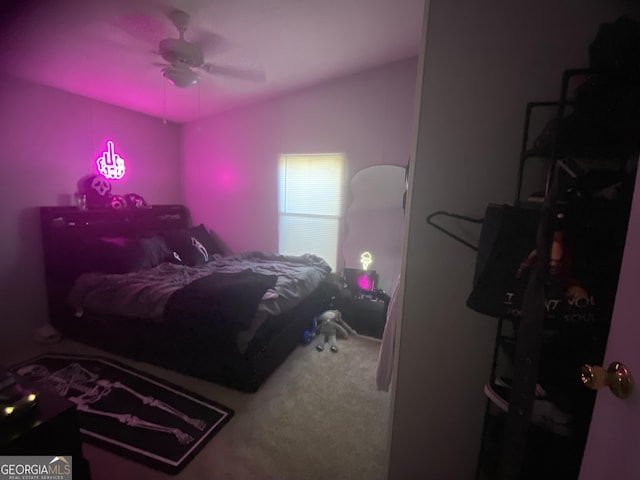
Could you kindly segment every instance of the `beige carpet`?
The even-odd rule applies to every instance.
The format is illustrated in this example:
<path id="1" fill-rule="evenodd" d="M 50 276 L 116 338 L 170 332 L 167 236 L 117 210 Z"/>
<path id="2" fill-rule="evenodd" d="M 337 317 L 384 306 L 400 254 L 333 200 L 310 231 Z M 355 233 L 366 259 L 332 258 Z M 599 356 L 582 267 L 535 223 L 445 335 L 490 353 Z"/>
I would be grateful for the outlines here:
<path id="1" fill-rule="evenodd" d="M 353 337 L 339 342 L 340 352 L 316 352 L 311 345 L 298 347 L 280 367 L 270 376 L 257 393 L 247 394 L 146 364 L 131 361 L 67 340 L 55 345 L 32 344 L 0 355 L 0 364 L 7 365 L 25 360 L 45 351 L 110 356 L 233 408 L 237 413 L 178 476 L 170 476 L 89 445 L 84 445 L 85 457 L 90 461 L 93 480 L 132 479 L 162 479 L 267 480 L 374 480 L 387 478 L 384 471 L 389 410 L 389 394 L 375 389 L 375 373 L 380 342 L 366 337 Z"/>

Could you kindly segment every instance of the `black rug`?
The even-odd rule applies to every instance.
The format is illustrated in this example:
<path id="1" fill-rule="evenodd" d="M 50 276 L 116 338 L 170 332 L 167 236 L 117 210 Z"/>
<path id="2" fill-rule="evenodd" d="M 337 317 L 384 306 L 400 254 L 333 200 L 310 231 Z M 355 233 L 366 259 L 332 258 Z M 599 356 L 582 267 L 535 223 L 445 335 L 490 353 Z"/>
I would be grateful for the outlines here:
<path id="1" fill-rule="evenodd" d="M 171 474 L 177 473 L 189 463 L 204 446 L 233 416 L 233 410 L 166 381 L 134 369 L 116 361 L 102 357 L 53 354 L 46 354 L 12 367 L 12 371 L 34 381 L 42 388 L 52 390 L 77 404 L 80 425 L 84 440 L 130 459 Z"/>

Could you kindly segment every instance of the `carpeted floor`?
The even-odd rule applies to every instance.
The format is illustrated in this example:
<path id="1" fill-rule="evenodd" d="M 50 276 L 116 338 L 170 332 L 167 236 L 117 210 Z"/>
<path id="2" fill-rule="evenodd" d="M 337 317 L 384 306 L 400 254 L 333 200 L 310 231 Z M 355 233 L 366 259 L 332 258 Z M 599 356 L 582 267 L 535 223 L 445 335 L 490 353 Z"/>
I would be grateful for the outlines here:
<path id="1" fill-rule="evenodd" d="M 18 350 L 1 353 L 0 364 L 8 365 L 22 361 L 47 351 L 80 354 L 103 355 L 118 359 L 140 370 L 145 371 L 235 409 L 235 415 L 222 431 L 213 438 L 190 464 L 178 476 L 170 476 L 133 462 L 88 444 L 84 445 L 85 457 L 90 461 L 93 480 L 138 479 L 295 480 L 335 479 L 346 480 L 383 480 L 386 476 L 384 471 L 390 402 L 389 393 L 376 391 L 375 374 L 380 341 L 365 337 L 354 337 L 339 342 L 340 352 L 316 352 L 311 345 L 298 347 L 255 394 L 247 394 L 146 364 L 126 360 L 74 342 L 65 340 L 55 345 L 32 344 Z"/>

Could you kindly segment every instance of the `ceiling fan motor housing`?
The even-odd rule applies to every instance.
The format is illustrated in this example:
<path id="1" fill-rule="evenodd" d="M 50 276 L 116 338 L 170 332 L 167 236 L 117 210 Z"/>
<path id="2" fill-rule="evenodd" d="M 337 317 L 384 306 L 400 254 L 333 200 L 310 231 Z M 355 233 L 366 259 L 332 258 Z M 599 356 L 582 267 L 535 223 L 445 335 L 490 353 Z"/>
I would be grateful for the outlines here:
<path id="1" fill-rule="evenodd" d="M 202 51 L 199 46 L 181 39 L 165 39 L 160 42 L 160 53 L 164 60 L 173 65 L 183 65 L 194 68 L 203 65 L 204 61 L 204 56 Z"/>

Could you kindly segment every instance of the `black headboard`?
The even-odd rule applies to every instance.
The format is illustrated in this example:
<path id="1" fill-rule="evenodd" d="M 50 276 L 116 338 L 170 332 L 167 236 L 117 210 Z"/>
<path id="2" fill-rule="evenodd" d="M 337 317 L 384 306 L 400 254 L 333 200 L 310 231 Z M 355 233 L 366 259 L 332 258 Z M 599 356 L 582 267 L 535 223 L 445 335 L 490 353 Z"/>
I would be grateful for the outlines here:
<path id="1" fill-rule="evenodd" d="M 191 227 L 191 221 L 189 213 L 186 207 L 181 205 L 156 205 L 149 208 L 128 209 L 116 210 L 112 209 L 94 210 L 82 210 L 72 207 L 40 207 L 41 230 L 46 273 L 48 277 L 58 276 L 66 270 L 63 265 L 68 249 L 88 241 L 102 237 L 116 237 L 135 238 L 146 237 L 171 230 Z"/>
<path id="2" fill-rule="evenodd" d="M 69 290 L 80 270 L 78 265 L 73 265 L 73 249 L 81 243 L 102 237 L 115 237 L 138 238 L 151 236 L 166 231 L 191 227 L 191 219 L 188 209 L 182 205 L 155 205 L 149 208 L 125 209 L 81 210 L 74 207 L 40 207 L 40 217 L 45 270 L 45 275 L 51 319 L 55 326 L 55 318 L 68 309 L 65 300 Z"/>
<path id="3" fill-rule="evenodd" d="M 186 228 L 192 225 L 189 213 L 186 207 L 181 205 L 156 205 L 149 208 L 127 209 L 82 210 L 72 207 L 40 207 L 40 215 L 44 246 L 54 243 L 61 238 L 67 239 L 71 237 L 84 238 L 98 237 L 108 235 L 134 238 L 174 229 Z"/>

